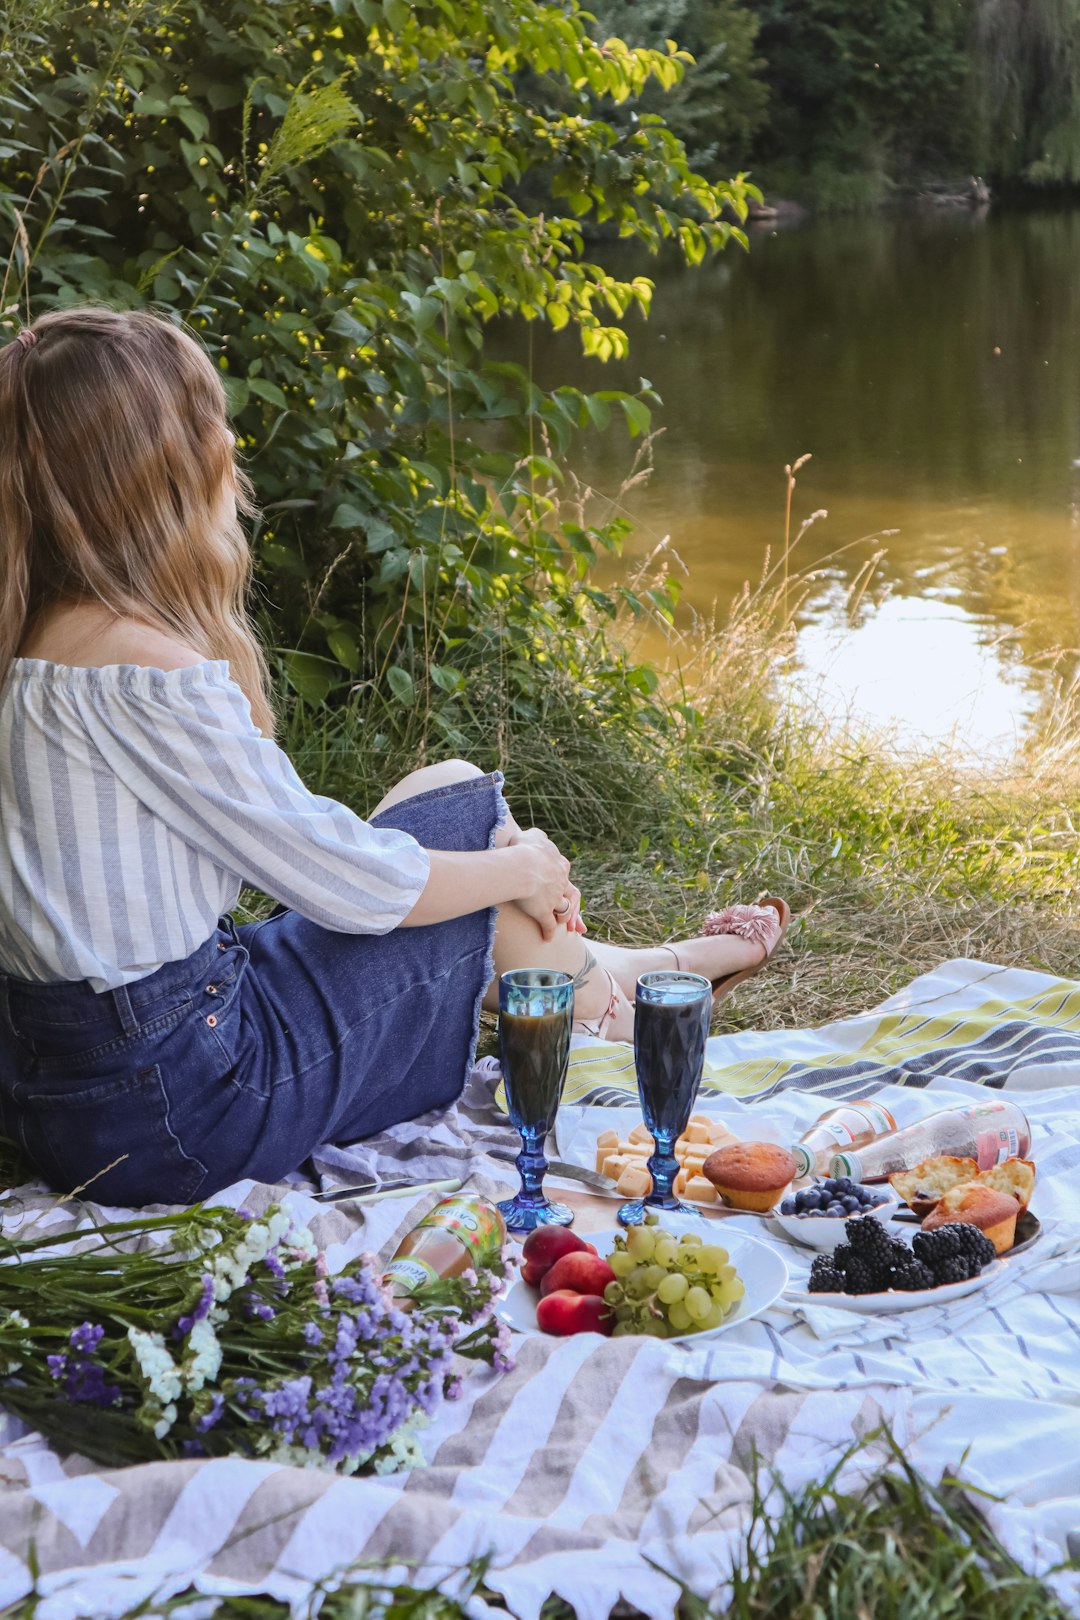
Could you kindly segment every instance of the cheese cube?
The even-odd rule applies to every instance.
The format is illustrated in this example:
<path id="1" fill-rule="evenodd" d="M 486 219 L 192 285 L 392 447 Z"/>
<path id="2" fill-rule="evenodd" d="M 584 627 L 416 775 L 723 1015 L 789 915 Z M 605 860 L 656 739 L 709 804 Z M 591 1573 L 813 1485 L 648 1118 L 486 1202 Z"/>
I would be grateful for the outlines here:
<path id="1" fill-rule="evenodd" d="M 630 1161 L 623 1154 L 608 1154 L 601 1167 L 600 1173 L 616 1181 Z"/>
<path id="2" fill-rule="evenodd" d="M 599 1134 L 597 1138 L 596 1145 L 598 1149 L 602 1147 L 612 1150 L 616 1150 L 619 1139 L 618 1132 L 613 1129 L 607 1129 Z"/>
<path id="3" fill-rule="evenodd" d="M 705 1124 L 707 1127 L 712 1123 L 711 1116 L 702 1112 L 693 1112 L 689 1118 L 689 1124 Z"/>
<path id="4" fill-rule="evenodd" d="M 712 1120 L 709 1124 L 710 1140 L 715 1144 L 734 1144 L 740 1139 L 718 1120 Z"/>
<path id="5" fill-rule="evenodd" d="M 687 1179 L 684 1196 L 688 1199 L 703 1203 L 717 1203 L 719 1197 L 716 1187 L 706 1178 L 698 1174 Z"/>
<path id="6" fill-rule="evenodd" d="M 643 1197 L 652 1191 L 652 1179 L 647 1169 L 642 1165 L 629 1164 L 622 1172 L 616 1183 L 616 1190 L 622 1196 L 629 1198 Z"/>
<path id="7" fill-rule="evenodd" d="M 651 1142 L 627 1141 L 619 1144 L 619 1151 L 629 1158 L 635 1158 L 643 1161 L 650 1157 L 654 1149 Z"/>
<path id="8" fill-rule="evenodd" d="M 680 1169 L 674 1180 L 673 1187 L 673 1192 L 676 1197 L 680 1197 L 684 1196 L 687 1179 L 686 1171 Z"/>
<path id="9" fill-rule="evenodd" d="M 633 1127 L 629 1135 L 629 1141 L 636 1143 L 646 1142 L 652 1147 L 653 1141 L 653 1137 L 647 1126 L 642 1121 Z"/>
<path id="10" fill-rule="evenodd" d="M 709 1143 L 711 1139 L 708 1124 L 692 1121 L 686 1131 L 686 1137 L 689 1143 Z"/>

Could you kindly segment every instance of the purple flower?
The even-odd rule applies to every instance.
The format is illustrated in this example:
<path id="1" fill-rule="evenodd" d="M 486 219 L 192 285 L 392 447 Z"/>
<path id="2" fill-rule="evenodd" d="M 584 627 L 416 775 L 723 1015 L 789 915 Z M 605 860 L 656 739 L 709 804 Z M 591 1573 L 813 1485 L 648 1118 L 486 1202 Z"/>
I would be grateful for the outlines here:
<path id="1" fill-rule="evenodd" d="M 267 1303 L 256 1298 L 248 1298 L 245 1302 L 244 1308 L 246 1317 L 250 1320 L 255 1319 L 269 1321 L 275 1319 L 276 1313 L 272 1306 Z"/>
<path id="2" fill-rule="evenodd" d="M 222 1416 L 225 1404 L 223 1394 L 215 1393 L 212 1398 L 210 1407 L 204 1415 L 197 1419 L 194 1426 L 199 1433 L 206 1433 L 216 1425 Z"/>
<path id="3" fill-rule="evenodd" d="M 69 1341 L 71 1348 L 79 1354 L 92 1354 L 96 1349 L 104 1335 L 104 1326 L 85 1322 L 71 1332 Z"/>
<path id="4" fill-rule="evenodd" d="M 182 1448 L 182 1452 L 185 1457 L 198 1458 L 203 1458 L 207 1456 L 206 1448 L 200 1440 L 193 1438 L 189 1438 L 183 1442 Z"/>
<path id="5" fill-rule="evenodd" d="M 51 1376 L 58 1381 L 64 1380 L 66 1397 L 73 1403 L 90 1404 L 102 1407 L 112 1406 L 121 1399 L 122 1392 L 120 1386 L 106 1383 L 104 1370 L 92 1357 L 104 1335 L 104 1326 L 84 1322 L 69 1334 L 70 1350 L 50 1355 L 46 1359 L 46 1365 Z"/>
<path id="6" fill-rule="evenodd" d="M 516 1364 L 511 1352 L 511 1335 L 506 1322 L 499 1321 L 493 1340 L 493 1356 L 492 1365 L 495 1370 L 501 1372 L 508 1372 L 513 1370 Z"/>
<path id="7" fill-rule="evenodd" d="M 201 1294 L 191 1313 L 183 1316 L 179 1319 L 174 1330 L 174 1337 L 183 1337 L 190 1333 L 195 1324 L 208 1316 L 212 1307 L 214 1299 L 213 1277 L 209 1274 L 204 1274 L 201 1280 Z"/>
<path id="8" fill-rule="evenodd" d="M 449 1401 L 454 1401 L 462 1398 L 464 1387 L 463 1378 L 459 1375 L 454 1375 L 446 1380 L 444 1384 L 444 1396 Z"/>
<path id="9" fill-rule="evenodd" d="M 302 1336 L 307 1344 L 314 1347 L 322 1343 L 324 1337 L 322 1329 L 314 1322 L 306 1322 L 302 1328 Z"/>

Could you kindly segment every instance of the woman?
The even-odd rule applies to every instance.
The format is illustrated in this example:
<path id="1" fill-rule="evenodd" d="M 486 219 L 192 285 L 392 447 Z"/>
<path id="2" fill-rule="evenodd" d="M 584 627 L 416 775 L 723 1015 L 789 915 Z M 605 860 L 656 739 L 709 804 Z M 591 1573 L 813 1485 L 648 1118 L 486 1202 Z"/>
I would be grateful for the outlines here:
<path id="1" fill-rule="evenodd" d="M 498 1005 L 491 974 L 517 966 L 551 966 L 571 972 L 582 1026 L 621 1040 L 632 1032 L 629 998 L 639 971 L 675 963 L 717 979 L 751 972 L 775 946 L 786 908 L 731 908 L 720 935 L 637 952 L 587 942 L 568 862 L 540 830 L 521 830 L 505 810 L 500 779 L 457 760 L 412 772 L 363 821 L 342 805 L 307 792 L 274 740 L 266 668 L 243 609 L 251 562 L 237 512 L 252 513 L 249 485 L 236 468 L 220 376 L 193 338 L 153 315 L 86 308 L 43 315 L 0 353 L 0 1125 L 50 1183 L 64 1192 L 92 1180 L 96 1199 L 129 1204 L 194 1201 L 243 1176 L 278 1181 L 324 1140 L 351 1141 L 455 1101 L 472 1060 L 481 1005 Z M 284 904 L 270 920 L 237 928 L 227 916 L 246 880 Z"/>

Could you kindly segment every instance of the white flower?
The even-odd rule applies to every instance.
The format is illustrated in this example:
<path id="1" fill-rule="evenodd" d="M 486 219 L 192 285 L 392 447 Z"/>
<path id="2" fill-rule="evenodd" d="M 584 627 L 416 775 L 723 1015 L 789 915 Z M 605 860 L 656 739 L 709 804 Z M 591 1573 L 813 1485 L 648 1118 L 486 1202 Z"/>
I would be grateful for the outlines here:
<path id="1" fill-rule="evenodd" d="M 24 1329 L 28 1329 L 30 1325 L 28 1319 L 20 1312 L 16 1310 L 8 1313 L 1 1325 L 4 1327 L 11 1327 Z"/>
<path id="2" fill-rule="evenodd" d="M 185 1364 L 186 1376 L 185 1380 L 189 1392 L 195 1393 L 216 1377 L 222 1363 L 222 1350 L 211 1322 L 204 1319 L 194 1324 L 187 1338 L 188 1350 L 194 1352 Z"/>
<path id="3" fill-rule="evenodd" d="M 181 1394 L 183 1387 L 179 1371 L 160 1334 L 144 1332 L 129 1326 L 127 1337 L 133 1349 L 141 1373 L 147 1384 L 149 1394 L 159 1400 L 165 1406 Z"/>
<path id="4" fill-rule="evenodd" d="M 171 1403 L 164 1407 L 161 1416 L 154 1426 L 153 1433 L 156 1439 L 163 1439 L 176 1421 L 177 1411 L 176 1405 Z"/>

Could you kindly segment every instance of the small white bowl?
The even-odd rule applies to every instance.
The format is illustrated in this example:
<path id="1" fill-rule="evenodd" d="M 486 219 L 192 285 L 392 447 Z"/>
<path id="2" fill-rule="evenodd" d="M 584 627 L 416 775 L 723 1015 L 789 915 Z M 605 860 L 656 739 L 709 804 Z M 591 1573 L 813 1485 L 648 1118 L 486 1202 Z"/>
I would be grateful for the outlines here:
<path id="1" fill-rule="evenodd" d="M 831 1252 L 846 1239 L 845 1222 L 851 1219 L 875 1217 L 885 1223 L 890 1222 L 900 1203 L 898 1196 L 889 1189 L 890 1195 L 888 1201 L 856 1214 L 838 1216 L 784 1215 L 776 1208 L 771 1212 L 770 1221 L 792 1241 L 821 1252 Z"/>

